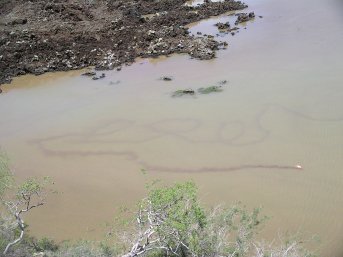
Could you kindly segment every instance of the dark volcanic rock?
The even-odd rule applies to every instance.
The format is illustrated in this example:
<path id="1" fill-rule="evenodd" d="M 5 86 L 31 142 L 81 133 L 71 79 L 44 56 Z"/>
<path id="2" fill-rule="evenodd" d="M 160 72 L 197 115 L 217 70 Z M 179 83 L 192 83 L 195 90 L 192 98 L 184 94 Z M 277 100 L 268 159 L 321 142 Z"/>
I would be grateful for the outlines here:
<path id="1" fill-rule="evenodd" d="M 172 77 L 167 76 L 163 76 L 162 78 L 161 76 L 161 80 L 166 81 L 172 81 L 173 80 Z"/>
<path id="2" fill-rule="evenodd" d="M 96 72 L 87 72 L 80 75 L 85 76 L 91 77 L 96 75 Z"/>
<path id="3" fill-rule="evenodd" d="M 214 25 L 220 30 L 225 30 L 230 28 L 230 23 L 229 22 L 223 23 L 219 22 Z"/>
<path id="4" fill-rule="evenodd" d="M 251 13 L 242 13 L 236 14 L 237 18 L 237 19 L 235 23 L 235 25 L 238 25 L 240 23 L 246 22 L 255 18 L 255 16 L 254 12 L 249 12 Z"/>
<path id="5" fill-rule="evenodd" d="M 177 53 L 187 53 L 197 59 L 209 59 L 215 57 L 215 51 L 221 47 L 222 43 L 216 41 L 212 38 L 192 36 L 184 26 L 192 22 L 230 11 L 243 9 L 247 6 L 239 1 L 229 0 L 221 2 L 213 2 L 209 1 L 198 7 L 192 7 L 184 5 L 186 0 L 163 1 L 133 0 L 99 0 L 95 2 L 80 0 L 56 0 L 47 2 L 37 1 L 16 0 L 7 2 L 0 6 L 0 84 L 10 82 L 12 77 L 30 73 L 38 75 L 50 71 L 64 71 L 93 66 L 98 70 L 118 69 L 124 64 L 130 64 L 138 57 L 152 57 Z"/>

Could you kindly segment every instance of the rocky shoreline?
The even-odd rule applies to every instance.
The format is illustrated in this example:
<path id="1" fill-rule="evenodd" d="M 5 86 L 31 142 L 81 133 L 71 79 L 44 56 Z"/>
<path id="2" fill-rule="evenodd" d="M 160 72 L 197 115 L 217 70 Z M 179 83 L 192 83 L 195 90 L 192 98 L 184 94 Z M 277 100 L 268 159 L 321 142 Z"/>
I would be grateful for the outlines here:
<path id="1" fill-rule="evenodd" d="M 201 6 L 185 6 L 186 0 L 97 0 L 55 0 L 50 2 L 38 0 L 24 1 L 0 0 L 0 84 L 10 83 L 13 77 L 28 74 L 40 75 L 46 72 L 57 71 L 64 71 L 94 66 L 99 70 L 120 69 L 122 65 L 131 63 L 138 57 L 153 57 L 178 53 L 187 53 L 191 56 L 198 59 L 210 59 L 215 57 L 215 51 L 226 46 L 227 42 L 219 42 L 210 36 L 198 36 L 191 35 L 185 25 L 230 11 L 241 10 L 247 7 L 243 2 L 231 0 L 226 0 L 222 2 L 205 1 Z"/>

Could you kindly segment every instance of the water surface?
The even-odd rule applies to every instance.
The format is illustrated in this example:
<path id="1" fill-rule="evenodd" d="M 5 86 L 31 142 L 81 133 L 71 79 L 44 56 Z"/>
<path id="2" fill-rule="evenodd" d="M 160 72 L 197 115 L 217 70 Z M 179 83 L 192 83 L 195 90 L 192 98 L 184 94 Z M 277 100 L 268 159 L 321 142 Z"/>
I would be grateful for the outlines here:
<path id="1" fill-rule="evenodd" d="M 265 237 L 273 238 L 281 231 L 302 232 L 306 235 L 318 234 L 321 240 L 318 251 L 329 257 L 341 257 L 343 253 L 342 241 L 343 237 L 343 132 L 343 78 L 341 74 L 343 65 L 343 4 L 337 0 L 302 0 L 295 3 L 285 0 L 249 0 L 249 9 L 264 17 L 242 25 L 239 33 L 235 35 L 219 33 L 213 24 L 219 20 L 215 18 L 191 26 L 192 33 L 200 31 L 214 35 L 219 34 L 220 40 L 228 40 L 228 50 L 218 52 L 217 58 L 210 61 L 195 61 L 184 55 L 140 61 L 119 71 L 106 72 L 106 79 L 95 81 L 81 76 L 79 71 L 43 75 L 39 77 L 27 76 L 15 79 L 12 85 L 3 87 L 4 92 L 0 97 L 0 144 L 10 155 L 16 176 L 21 179 L 31 176 L 51 176 L 60 194 L 51 196 L 47 205 L 39 210 L 34 210 L 29 218 L 32 234 L 51 236 L 58 240 L 69 238 L 100 238 L 103 232 L 103 224 L 111 219 L 121 205 L 133 205 L 144 193 L 145 178 L 139 170 L 146 168 L 150 178 L 161 178 L 167 181 L 194 180 L 199 186 L 202 201 L 209 205 L 242 201 L 249 207 L 264 206 L 264 212 L 272 217 L 265 230 Z M 215 84 L 222 80 L 229 80 L 221 93 L 192 97 L 172 98 L 171 93 L 177 89 L 202 87 Z M 164 75 L 173 76 L 173 81 L 167 83 L 158 79 Z M 222 15 L 220 21 L 229 21 L 233 17 Z M 302 165 L 302 170 L 292 169 L 295 165 Z"/>

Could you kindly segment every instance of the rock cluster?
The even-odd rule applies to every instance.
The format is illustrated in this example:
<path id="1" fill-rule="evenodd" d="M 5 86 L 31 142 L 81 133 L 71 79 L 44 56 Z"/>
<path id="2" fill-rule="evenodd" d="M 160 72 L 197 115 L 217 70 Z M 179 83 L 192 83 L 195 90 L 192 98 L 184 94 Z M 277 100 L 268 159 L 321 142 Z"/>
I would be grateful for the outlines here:
<path id="1" fill-rule="evenodd" d="M 255 18 L 255 16 L 254 12 L 249 12 L 251 13 L 241 13 L 237 14 L 236 13 L 237 19 L 235 23 L 235 25 L 238 25 L 240 23 L 246 22 L 251 20 Z"/>
<path id="2" fill-rule="evenodd" d="M 219 30 L 223 30 L 230 29 L 230 23 L 228 22 L 224 23 L 220 22 L 216 23 L 215 25 Z"/>
<path id="3" fill-rule="evenodd" d="M 151 57 L 176 53 L 189 53 L 193 58 L 208 59 L 215 57 L 215 52 L 224 44 L 206 36 L 198 37 L 189 34 L 188 29 L 183 26 L 193 22 L 230 11 L 243 9 L 247 6 L 239 1 L 231 0 L 220 2 L 213 2 L 209 1 L 198 7 L 185 6 L 186 0 L 161 1 L 139 0 L 101 0 L 95 1 L 73 0 L 56 0 L 48 2 L 41 0 L 28 1 L 24 0 L 16 1 L 4 1 L 7 3 L 0 6 L 0 84 L 10 82 L 12 77 L 29 73 L 38 75 L 50 71 L 63 71 L 93 66 L 99 70 L 120 69 L 123 64 L 130 64 L 138 57 Z M 244 16 L 238 16 L 239 21 L 243 20 Z"/>

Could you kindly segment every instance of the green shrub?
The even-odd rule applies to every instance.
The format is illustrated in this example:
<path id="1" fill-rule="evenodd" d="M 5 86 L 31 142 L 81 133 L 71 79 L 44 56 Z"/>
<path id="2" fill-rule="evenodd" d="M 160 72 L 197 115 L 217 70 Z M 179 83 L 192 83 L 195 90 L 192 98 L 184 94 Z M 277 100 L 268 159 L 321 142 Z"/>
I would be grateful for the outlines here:
<path id="1" fill-rule="evenodd" d="M 130 247 L 130 251 L 126 256 L 136 256 L 145 254 L 147 256 L 191 256 L 195 257 L 206 256 L 226 256 L 230 255 L 238 257 L 245 256 L 251 249 L 253 238 L 265 218 L 260 216 L 260 209 L 255 209 L 251 213 L 239 205 L 228 208 L 219 207 L 211 211 L 207 211 L 200 204 L 197 194 L 197 189 L 194 183 L 190 182 L 186 182 L 167 187 L 157 187 L 149 188 L 148 196 L 140 202 L 136 217 L 137 227 L 137 231 L 128 236 L 134 245 Z"/>
<path id="2" fill-rule="evenodd" d="M 103 245 L 102 246 L 93 242 L 89 241 L 80 241 L 80 242 L 73 244 L 65 244 L 61 246 L 57 252 L 47 252 L 47 256 L 52 257 L 102 257 L 117 256 L 114 250 L 113 251 L 110 247 L 105 249 Z"/>
<path id="3" fill-rule="evenodd" d="M 51 239 L 45 237 L 40 239 L 35 241 L 33 241 L 33 244 L 35 251 L 41 252 L 48 251 L 56 252 L 58 250 L 59 246 Z"/>
<path id="4" fill-rule="evenodd" d="M 12 187 L 13 183 L 13 175 L 10 170 L 8 163 L 8 159 L 6 155 L 0 150 L 0 198 L 2 198 L 5 192 Z"/>

